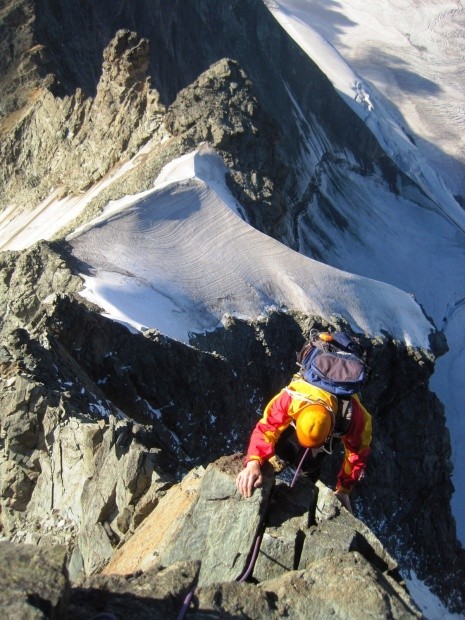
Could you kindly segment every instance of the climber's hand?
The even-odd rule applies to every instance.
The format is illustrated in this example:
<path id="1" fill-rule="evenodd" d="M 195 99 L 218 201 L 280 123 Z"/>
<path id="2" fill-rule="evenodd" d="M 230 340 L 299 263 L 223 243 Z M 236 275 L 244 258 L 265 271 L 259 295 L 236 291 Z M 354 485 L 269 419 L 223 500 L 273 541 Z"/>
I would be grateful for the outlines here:
<path id="1" fill-rule="evenodd" d="M 256 460 L 250 460 L 247 464 L 245 468 L 240 472 L 236 479 L 236 486 L 238 490 L 243 496 L 247 498 L 251 496 L 255 488 L 261 486 L 262 482 L 262 476 L 260 467 L 260 463 Z"/>
<path id="2" fill-rule="evenodd" d="M 348 493 L 338 490 L 335 494 L 338 499 L 345 508 L 352 514 L 352 510 L 350 501 Z"/>

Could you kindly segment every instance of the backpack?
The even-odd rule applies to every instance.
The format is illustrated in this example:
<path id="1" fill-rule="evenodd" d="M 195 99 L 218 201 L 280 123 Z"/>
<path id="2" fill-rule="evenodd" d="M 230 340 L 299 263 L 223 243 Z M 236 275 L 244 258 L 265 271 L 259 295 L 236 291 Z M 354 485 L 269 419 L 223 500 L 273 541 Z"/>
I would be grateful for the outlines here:
<path id="1" fill-rule="evenodd" d="M 340 398 L 347 398 L 359 391 L 367 378 L 368 370 L 366 363 L 366 354 L 362 346 L 354 339 L 343 332 L 330 333 L 326 332 L 321 333 L 316 330 L 311 330 L 310 339 L 304 345 L 297 357 L 297 363 L 300 368 L 298 375 L 309 383 L 326 391 Z"/>

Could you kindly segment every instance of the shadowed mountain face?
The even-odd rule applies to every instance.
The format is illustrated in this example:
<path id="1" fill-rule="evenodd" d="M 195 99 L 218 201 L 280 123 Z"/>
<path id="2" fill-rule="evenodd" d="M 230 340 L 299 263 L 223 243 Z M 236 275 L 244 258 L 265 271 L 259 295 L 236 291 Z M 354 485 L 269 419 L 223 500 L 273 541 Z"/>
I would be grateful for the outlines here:
<path id="1" fill-rule="evenodd" d="M 278 158 L 282 163 L 280 189 L 287 199 L 289 213 L 271 215 L 268 219 L 251 214 L 256 225 L 274 236 L 284 235 L 292 246 L 297 243 L 292 225 L 294 204 L 301 209 L 300 199 L 308 201 L 312 183 L 301 186 L 302 166 L 309 169 L 310 176 L 324 155 L 327 168 L 334 164 L 334 153 L 338 153 L 336 160 L 348 156 L 362 175 L 379 166 L 392 186 L 399 174 L 364 124 L 341 100 L 326 77 L 289 37 L 259 0 L 236 0 L 232 2 L 184 1 L 167 2 L 163 1 L 128 3 L 121 0 L 116 2 L 38 1 L 33 4 L 24 0 L 16 4 L 22 37 L 5 44 L 4 70 L 12 85 L 19 84 L 24 93 L 21 101 L 10 100 L 7 110 L 14 110 L 27 100 L 30 106 L 32 93 L 37 87 L 40 75 L 54 94 L 61 97 L 73 95 L 80 88 L 86 96 L 95 97 L 102 72 L 102 54 L 119 29 L 129 29 L 149 42 L 148 74 L 152 87 L 157 90 L 164 106 L 172 104 L 179 92 L 191 83 L 212 64 L 223 58 L 235 59 L 251 81 L 260 105 L 273 124 Z M 320 142 L 319 152 L 310 155 L 310 162 L 305 162 L 305 149 L 302 145 L 302 131 Z M 303 126 L 294 108 L 297 104 L 311 120 L 311 126 Z M 333 154 L 332 158 L 327 157 L 329 149 Z M 277 230 L 276 222 L 282 220 Z"/>
<path id="2" fill-rule="evenodd" d="M 35 4 L 34 42 L 45 47 L 47 61 L 40 65 L 41 74 L 52 73 L 58 77 L 56 92 L 70 95 L 78 88 L 94 97 L 100 76 L 102 53 L 118 29 L 129 29 L 150 41 L 150 58 L 148 74 L 163 103 L 170 106 L 180 90 L 192 83 L 207 68 L 224 57 L 236 60 L 254 84 L 262 106 L 282 128 L 282 136 L 288 155 L 297 135 L 287 88 L 304 109 L 311 109 L 331 140 L 357 154 L 367 167 L 383 155 L 376 142 L 356 115 L 349 110 L 335 94 L 329 81 L 278 25 L 263 3 L 257 0 L 237 0 L 211 3 L 207 0 L 143 1 L 135 3 L 105 1 L 100 3 L 38 0 Z"/>

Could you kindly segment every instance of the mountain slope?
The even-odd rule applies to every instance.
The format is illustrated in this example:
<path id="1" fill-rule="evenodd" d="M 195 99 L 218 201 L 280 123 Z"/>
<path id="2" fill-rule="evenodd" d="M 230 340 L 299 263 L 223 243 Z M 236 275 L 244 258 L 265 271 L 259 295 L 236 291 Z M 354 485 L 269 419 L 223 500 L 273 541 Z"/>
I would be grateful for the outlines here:
<path id="1" fill-rule="evenodd" d="M 440 378 L 441 400 L 456 392 L 448 359 L 461 368 L 460 326 L 463 303 L 463 231 L 461 210 L 397 125 L 359 89 L 349 103 L 304 49 L 281 28 L 265 5 L 259 0 L 146 2 L 59 2 L 17 0 L 5 6 L 4 21 L 21 26 L 17 40 L 9 33 L 2 64 L 5 89 L 0 142 L 2 215 L 3 248 L 23 248 L 43 237 L 60 239 L 60 246 L 40 244 L 32 249 L 2 256 L 1 302 L 3 307 L 5 416 L 12 420 L 4 445 L 9 480 L 17 474 L 17 483 L 2 496 L 5 523 L 18 524 L 17 507 L 41 520 L 41 489 L 62 489 L 67 471 L 53 460 L 67 443 L 68 420 L 114 414 L 132 417 L 143 426 L 147 443 L 189 465 L 200 453 L 209 460 L 227 449 L 243 449 L 249 427 L 267 400 L 290 377 L 293 353 L 312 324 L 363 330 L 375 370 L 364 394 L 377 420 L 370 480 L 362 490 L 358 510 L 410 567 L 416 567 L 456 609 L 460 606 L 463 562 L 448 504 L 451 492 L 448 436 L 439 402 L 426 388 L 435 355 L 445 351 L 433 326 L 455 329 Z M 94 566 L 94 525 L 107 554 L 139 514 L 135 509 L 141 490 L 130 476 L 127 496 L 113 480 L 114 467 L 97 502 L 89 504 L 88 521 L 74 523 L 87 566 Z M 68 287 L 69 268 L 86 276 L 87 295 L 120 320 L 138 327 L 155 326 L 192 344 L 189 348 L 150 329 L 137 334 L 99 316 L 95 307 L 74 296 L 76 280 Z M 109 427 L 105 441 L 117 455 L 129 454 L 130 434 Z M 58 493 L 49 498 L 58 520 L 66 511 Z M 16 386 L 25 380 L 35 396 L 29 406 Z M 85 501 L 98 491 L 92 474 L 85 484 Z M 218 326 L 224 318 L 224 328 L 208 334 L 189 332 Z M 452 445 L 460 450 L 460 426 L 456 426 Z M 437 557 L 454 578 L 437 572 Z M 192 156 L 205 141 L 219 156 L 206 149 Z M 455 452 L 456 474 L 461 481 L 460 460 Z M 96 422 L 92 442 L 103 436 Z M 74 495 L 66 500 L 74 507 L 82 500 Z M 266 313 L 272 307 L 289 311 Z"/>
<path id="2" fill-rule="evenodd" d="M 451 3 L 446 0 L 419 3 L 414 0 L 387 2 L 376 0 L 368 5 L 361 0 L 344 0 L 335 5 L 326 6 L 321 3 L 311 3 L 298 0 L 266 0 L 267 4 L 279 21 L 293 19 L 294 32 L 301 30 L 302 36 L 313 49 L 311 55 L 322 69 L 334 70 L 333 58 L 336 53 L 349 65 L 354 79 L 344 83 L 348 67 L 338 70 L 339 76 L 336 87 L 341 87 L 347 101 L 354 103 L 358 98 L 366 100 L 364 117 L 368 120 L 369 110 L 383 108 L 393 116 L 392 120 L 406 132 L 411 143 L 443 179 L 445 184 L 463 205 L 465 172 L 463 133 L 464 43 L 462 35 L 465 12 L 462 2 Z M 318 46 L 326 57 L 318 56 Z M 316 38 L 318 45 L 311 44 Z"/>

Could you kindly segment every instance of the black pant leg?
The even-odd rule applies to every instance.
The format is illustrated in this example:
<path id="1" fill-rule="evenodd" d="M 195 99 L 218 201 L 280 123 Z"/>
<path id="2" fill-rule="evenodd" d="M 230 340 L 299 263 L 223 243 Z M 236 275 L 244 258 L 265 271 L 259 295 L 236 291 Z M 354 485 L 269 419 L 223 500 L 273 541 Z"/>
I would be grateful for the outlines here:
<path id="1" fill-rule="evenodd" d="M 294 427 L 291 424 L 281 435 L 275 447 L 275 451 L 276 455 L 294 467 L 298 467 L 306 449 L 298 442 Z M 326 456 L 326 452 L 320 452 L 314 456 L 310 448 L 301 467 L 301 472 L 315 483 L 319 478 L 320 471 L 323 461 Z"/>
<path id="2" fill-rule="evenodd" d="M 310 448 L 302 464 L 301 468 L 302 474 L 308 477 L 311 481 L 315 483 L 320 477 L 320 473 L 323 462 L 327 455 L 327 453 L 323 451 L 319 452 L 314 456 Z M 299 463 L 305 451 L 305 448 L 302 447 L 299 456 Z"/>

